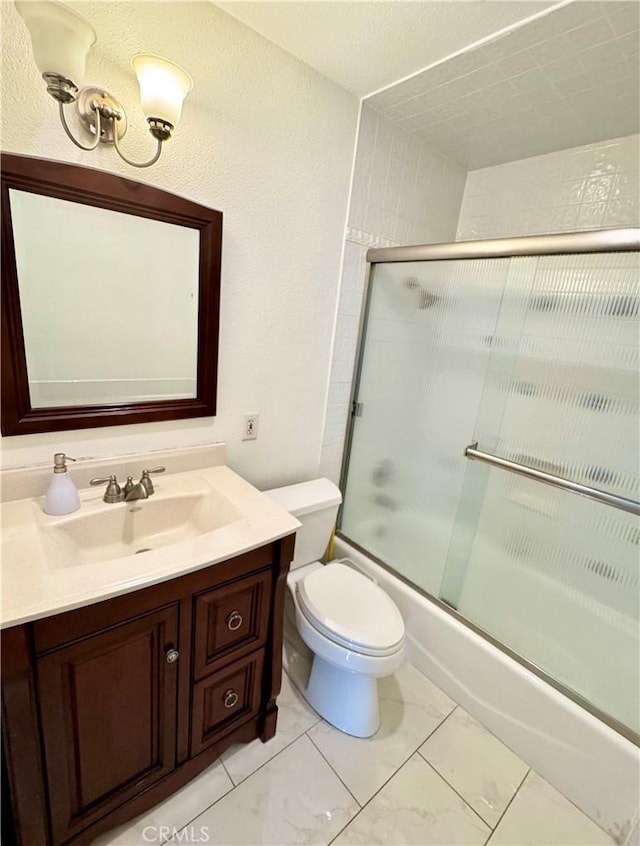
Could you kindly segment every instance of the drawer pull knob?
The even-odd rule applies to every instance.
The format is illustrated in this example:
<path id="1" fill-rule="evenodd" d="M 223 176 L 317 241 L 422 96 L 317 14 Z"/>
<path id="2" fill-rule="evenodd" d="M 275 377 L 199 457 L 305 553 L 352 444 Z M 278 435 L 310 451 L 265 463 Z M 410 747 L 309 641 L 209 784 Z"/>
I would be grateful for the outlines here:
<path id="1" fill-rule="evenodd" d="M 225 692 L 223 699 L 225 708 L 233 708 L 238 702 L 239 696 L 234 690 L 230 689 Z"/>
<path id="2" fill-rule="evenodd" d="M 226 621 L 228 629 L 232 631 L 235 631 L 241 627 L 243 622 L 243 616 L 236 611 L 233 611 L 228 617 Z"/>
<path id="3" fill-rule="evenodd" d="M 166 660 L 168 664 L 173 664 L 178 661 L 179 656 L 179 652 L 175 649 L 171 649 L 166 652 Z"/>

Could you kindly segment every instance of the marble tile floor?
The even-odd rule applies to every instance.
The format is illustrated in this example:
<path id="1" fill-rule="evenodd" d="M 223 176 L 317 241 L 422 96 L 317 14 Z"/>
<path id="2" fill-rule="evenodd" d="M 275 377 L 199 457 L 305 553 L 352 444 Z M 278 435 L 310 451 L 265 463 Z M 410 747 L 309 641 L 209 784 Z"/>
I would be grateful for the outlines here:
<path id="1" fill-rule="evenodd" d="M 615 844 L 611 838 L 417 670 L 406 662 L 395 675 L 379 681 L 382 727 L 372 739 L 358 739 L 342 734 L 324 722 L 307 704 L 285 674 L 283 678 L 277 735 L 268 743 L 254 742 L 229 748 L 216 763 L 172 797 L 139 818 L 96 839 L 92 846 L 141 846 L 168 843 L 252 846 L 296 844 L 382 844 L 386 846 L 476 844 L 515 846 L 585 846 L 589 844 Z"/>

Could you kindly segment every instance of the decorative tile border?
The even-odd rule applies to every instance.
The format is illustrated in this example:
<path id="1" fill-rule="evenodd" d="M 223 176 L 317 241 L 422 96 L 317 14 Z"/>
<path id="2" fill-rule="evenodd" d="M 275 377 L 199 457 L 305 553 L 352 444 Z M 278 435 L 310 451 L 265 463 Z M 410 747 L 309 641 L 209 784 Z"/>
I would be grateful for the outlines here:
<path id="1" fill-rule="evenodd" d="M 347 227 L 345 233 L 345 240 L 364 246 L 375 248 L 381 248 L 406 245 L 403 242 L 391 240 L 368 232 L 364 230 L 358 229 L 351 227 Z"/>

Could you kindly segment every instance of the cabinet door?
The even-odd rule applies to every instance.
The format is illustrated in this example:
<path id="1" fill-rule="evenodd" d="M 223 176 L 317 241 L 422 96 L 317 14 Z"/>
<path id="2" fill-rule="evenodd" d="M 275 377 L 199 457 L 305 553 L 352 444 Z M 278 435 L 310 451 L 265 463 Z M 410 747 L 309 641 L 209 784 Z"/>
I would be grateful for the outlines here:
<path id="1" fill-rule="evenodd" d="M 54 843 L 60 843 L 160 779 L 175 767 L 177 662 L 171 650 L 177 649 L 178 605 L 173 604 L 162 609 L 119 624 L 65 646 L 39 659 L 37 663 L 37 679 Z"/>

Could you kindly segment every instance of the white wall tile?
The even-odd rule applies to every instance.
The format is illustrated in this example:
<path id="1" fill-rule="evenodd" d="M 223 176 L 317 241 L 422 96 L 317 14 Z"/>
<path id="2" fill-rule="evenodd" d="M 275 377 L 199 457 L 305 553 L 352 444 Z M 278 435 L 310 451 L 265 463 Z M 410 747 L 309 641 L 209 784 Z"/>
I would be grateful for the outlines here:
<path id="1" fill-rule="evenodd" d="M 405 129 L 419 132 L 426 142 L 472 169 L 561 150 L 589 141 L 637 132 L 640 125 L 638 75 L 640 5 L 628 2 L 614 9 L 611 3 L 593 0 L 551 10 L 548 14 L 495 39 L 397 84 L 391 101 L 388 92 L 370 97 L 368 103 L 389 119 L 406 118 Z"/>
<path id="2" fill-rule="evenodd" d="M 640 225 L 638 198 L 640 194 L 640 135 L 632 135 L 469 172 L 458 225 L 457 239 L 462 240 L 597 229 Z"/>
<path id="3" fill-rule="evenodd" d="M 356 349 L 356 342 L 367 270 L 365 245 L 454 241 L 466 177 L 466 169 L 365 104 L 361 115 L 349 216 L 349 228 L 343 262 L 321 457 L 321 472 L 334 480 L 338 479 Z M 387 108 L 394 110 L 390 100 Z M 337 417 L 335 408 L 342 410 Z"/>

